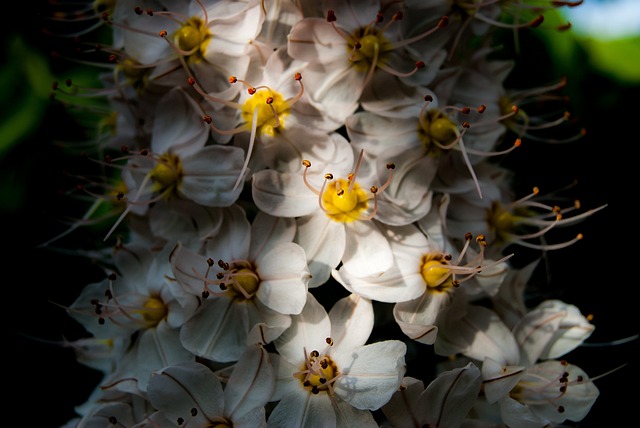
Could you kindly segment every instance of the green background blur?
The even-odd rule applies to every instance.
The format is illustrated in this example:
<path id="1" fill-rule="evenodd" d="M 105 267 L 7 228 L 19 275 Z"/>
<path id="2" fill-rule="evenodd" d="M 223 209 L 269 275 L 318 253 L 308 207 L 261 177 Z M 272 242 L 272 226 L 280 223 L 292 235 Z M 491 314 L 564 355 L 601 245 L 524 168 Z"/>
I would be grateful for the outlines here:
<path id="1" fill-rule="evenodd" d="M 0 59 L 0 214 L 5 238 L 2 254 L 3 288 L 10 293 L 3 296 L 6 331 L 3 351 L 8 357 L 10 407 L 6 407 L 3 423 L 13 426 L 60 426 L 73 416 L 73 406 L 83 403 L 99 380 L 98 374 L 74 362 L 73 351 L 46 342 L 79 336 L 79 327 L 54 303 L 70 305 L 83 286 L 102 277 L 86 259 L 37 248 L 39 244 L 62 230 L 61 218 L 77 212 L 64 194 L 71 184 L 65 173 L 83 162 L 56 143 L 78 132 L 78 122 L 50 98 L 53 81 L 92 82 L 94 70 L 50 58 L 57 41 L 41 32 L 43 22 L 35 13 L 24 13 L 11 20 L 3 36 Z M 562 146 L 525 145 L 510 156 L 509 162 L 517 168 L 521 189 L 552 188 L 577 180 L 575 194 L 587 209 L 606 203 L 608 207 L 577 227 L 586 237 L 574 247 L 549 254 L 550 282 L 546 289 L 555 288 L 558 297 L 579 307 L 584 314 L 593 314 L 596 329 L 589 342 L 609 342 L 639 333 L 637 297 L 638 288 L 635 209 L 639 193 L 637 149 L 640 139 L 637 128 L 640 96 L 640 13 L 635 34 L 607 40 L 604 29 L 589 35 L 577 27 L 562 33 L 543 28 L 521 32 L 517 67 L 507 83 L 520 88 L 546 84 L 566 75 L 571 115 L 587 129 L 587 136 L 578 142 Z M 591 413 L 578 427 L 611 427 L 634 421 L 640 396 L 638 340 L 624 345 L 580 348 L 566 358 L 582 367 L 592 378 L 627 362 L 629 366 L 595 382 L 602 392 Z M 604 25 L 617 25 L 602 14 Z M 547 16 L 546 24 L 553 25 L 553 17 Z"/>

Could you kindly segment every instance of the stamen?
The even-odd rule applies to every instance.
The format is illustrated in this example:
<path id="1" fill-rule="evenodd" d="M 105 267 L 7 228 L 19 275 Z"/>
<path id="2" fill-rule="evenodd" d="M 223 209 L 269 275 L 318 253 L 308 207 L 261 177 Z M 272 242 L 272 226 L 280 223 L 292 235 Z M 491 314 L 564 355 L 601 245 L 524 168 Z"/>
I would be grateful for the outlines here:
<path id="1" fill-rule="evenodd" d="M 258 107 L 256 107 L 253 112 L 251 132 L 250 137 L 249 146 L 247 150 L 247 155 L 244 162 L 242 169 L 232 190 L 232 191 L 236 191 L 235 190 L 243 179 L 248 167 L 248 164 L 252 154 L 254 145 L 256 139 L 257 125 Z"/>

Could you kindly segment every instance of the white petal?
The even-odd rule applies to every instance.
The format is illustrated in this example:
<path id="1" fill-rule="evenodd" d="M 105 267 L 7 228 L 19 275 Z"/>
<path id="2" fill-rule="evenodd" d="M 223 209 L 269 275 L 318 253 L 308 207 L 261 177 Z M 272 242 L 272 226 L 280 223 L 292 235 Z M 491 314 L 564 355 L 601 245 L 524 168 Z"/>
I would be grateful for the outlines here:
<path id="1" fill-rule="evenodd" d="M 277 428 L 304 427 L 308 428 L 319 427 L 332 427 L 336 426 L 336 414 L 328 395 L 324 393 L 313 395 L 308 391 L 300 390 L 300 393 L 293 393 L 283 397 L 273 410 L 268 419 L 268 426 L 271 428 Z"/>
<path id="2" fill-rule="evenodd" d="M 264 406 L 271 398 L 275 385 L 275 373 L 267 352 L 262 346 L 248 346 L 235 366 L 224 390 L 225 404 L 225 414 L 234 420 L 242 417 L 246 414 Z"/>
<path id="3" fill-rule="evenodd" d="M 337 301 L 331 309 L 329 313 L 332 327 L 332 338 L 334 342 L 332 353 L 341 353 L 364 345 L 368 340 L 374 325 L 374 315 L 373 306 L 371 300 L 352 294 Z"/>
<path id="4" fill-rule="evenodd" d="M 290 217 L 295 217 L 308 215 L 319 209 L 318 200 L 318 196 L 305 186 L 302 174 L 282 173 L 272 170 L 262 170 L 255 173 L 252 178 L 252 193 L 255 204 L 263 211 L 273 216 Z"/>
<path id="5" fill-rule="evenodd" d="M 256 297 L 269 308 L 284 314 L 300 314 L 306 302 L 310 274 L 307 265 L 304 250 L 299 245 L 292 242 L 279 244 L 266 254 L 262 253 L 256 261 L 256 272 L 260 278 L 260 282 Z"/>
<path id="6" fill-rule="evenodd" d="M 427 408 L 427 415 L 426 422 L 440 428 L 456 428 L 460 426 L 476 401 L 480 392 L 482 381 L 480 371 L 474 364 L 470 363 L 464 367 L 447 371 L 440 374 L 428 386 L 421 398 L 423 406 Z"/>
<path id="7" fill-rule="evenodd" d="M 275 246 L 280 243 L 293 241 L 296 231 L 296 225 L 294 220 L 290 218 L 277 217 L 271 216 L 261 211 L 259 211 L 253 221 L 251 228 L 251 242 L 249 258 L 252 260 L 256 260 L 260 254 L 268 252 Z"/>
<path id="8" fill-rule="evenodd" d="M 331 323 L 326 311 L 323 306 L 319 303 L 311 293 L 308 293 L 305 306 L 300 314 L 292 316 L 292 325 L 279 338 L 274 341 L 277 350 L 282 356 L 291 362 L 302 362 L 305 355 L 304 350 L 308 353 L 314 350 L 322 351 L 327 346 L 326 339 L 331 336 Z"/>
<path id="9" fill-rule="evenodd" d="M 483 362 L 482 369 L 482 374 L 484 386 L 484 390 L 487 402 L 491 404 L 507 396 L 511 390 L 515 387 L 524 372 L 525 368 L 521 366 L 506 366 L 490 358 L 486 358 Z"/>
<path id="10" fill-rule="evenodd" d="M 224 416 L 224 397 L 222 385 L 213 372 L 206 366 L 197 362 L 188 362 L 167 367 L 153 374 L 149 382 L 147 393 L 150 401 L 155 408 L 165 414 L 167 418 L 174 421 L 180 418 L 187 420 L 191 423 L 205 425 L 215 418 Z M 194 408 L 198 411 L 193 417 L 190 412 Z"/>
<path id="11" fill-rule="evenodd" d="M 382 233 L 377 223 L 373 221 L 357 221 L 346 224 L 346 245 L 345 252 L 343 256 L 343 268 L 347 269 L 352 274 L 359 277 L 370 276 L 375 276 L 381 274 L 393 266 L 393 254 L 388 242 Z"/>
<path id="12" fill-rule="evenodd" d="M 295 241 L 301 245 L 304 249 L 308 259 L 308 266 L 312 276 L 308 287 L 316 287 L 322 285 L 330 278 L 332 269 L 338 266 L 342 258 L 346 244 L 345 229 L 343 225 L 332 220 L 322 212 L 319 211 L 311 215 L 298 218 L 297 221 L 298 226 Z"/>
<path id="13" fill-rule="evenodd" d="M 341 374 L 339 378 L 334 384 L 334 389 L 337 395 L 358 409 L 363 409 L 375 410 L 387 403 L 400 384 L 406 370 L 405 361 L 406 345 L 402 342 L 394 340 L 388 340 L 367 345 L 354 350 L 332 355 L 333 360 L 337 365 Z"/>

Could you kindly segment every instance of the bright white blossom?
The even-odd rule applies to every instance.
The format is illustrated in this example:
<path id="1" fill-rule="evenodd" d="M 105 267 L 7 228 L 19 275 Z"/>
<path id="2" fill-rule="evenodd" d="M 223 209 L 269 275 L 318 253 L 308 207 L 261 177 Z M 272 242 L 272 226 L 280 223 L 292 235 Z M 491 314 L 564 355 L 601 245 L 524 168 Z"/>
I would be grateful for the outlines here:
<path id="1" fill-rule="evenodd" d="M 595 327 L 579 308 L 554 294 L 541 298 L 529 289 L 547 251 L 570 251 L 583 235 L 555 240 L 555 229 L 594 219 L 603 207 L 585 207 L 548 189 L 516 190 L 519 171 L 501 163 L 515 151 L 572 143 L 586 133 L 573 127 L 561 93 L 566 79 L 531 88 L 506 87 L 519 58 L 505 57 L 496 30 L 533 30 L 545 24 L 545 14 L 555 8 L 580 6 L 581 1 L 322 0 L 116 0 L 64 6 L 52 1 L 54 23 L 76 25 L 61 33 L 74 42 L 76 60 L 100 65 L 95 88 L 53 82 L 54 98 L 93 119 L 93 128 L 77 149 L 97 166 L 95 174 L 78 173 L 73 194 L 89 199 L 80 216 L 42 245 L 62 247 L 83 228 L 86 246 L 76 252 L 104 269 L 104 279 L 87 284 L 66 309 L 87 335 L 59 342 L 74 351 L 78 362 L 98 371 L 103 378 L 65 427 L 378 427 L 432 426 L 440 428 L 501 427 L 548 428 L 585 418 L 600 393 L 595 383 L 572 359 L 572 352 L 588 341 Z"/>

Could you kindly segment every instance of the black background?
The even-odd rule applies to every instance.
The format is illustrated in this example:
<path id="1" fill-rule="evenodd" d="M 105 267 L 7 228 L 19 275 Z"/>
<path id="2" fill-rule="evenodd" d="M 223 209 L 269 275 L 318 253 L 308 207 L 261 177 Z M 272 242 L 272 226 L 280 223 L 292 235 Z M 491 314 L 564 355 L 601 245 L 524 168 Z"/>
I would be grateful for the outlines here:
<path id="1" fill-rule="evenodd" d="M 58 193 L 71 184 L 62 171 L 76 167 L 83 160 L 70 158 L 52 144 L 52 136 L 69 132 L 74 123 L 53 103 L 37 129 L 2 159 L 1 178 L 15 186 L 16 194 L 3 197 L 25 198 L 16 210 L 3 207 L 1 216 L 5 239 L 2 254 L 4 339 L 5 371 L 4 392 L 10 397 L 1 419 L 6 426 L 60 426 L 74 416 L 73 407 L 84 402 L 100 379 L 98 373 L 75 362 L 73 350 L 45 342 L 78 337 L 82 331 L 55 303 L 66 305 L 71 303 L 84 285 L 101 278 L 101 273 L 85 259 L 39 249 L 37 245 L 60 230 L 57 220 L 70 213 L 69 200 Z M 578 51 L 574 63 L 563 66 L 570 71 L 567 93 L 571 96 L 572 114 L 588 130 L 587 137 L 574 144 L 550 147 L 528 143 L 509 157 L 508 163 L 517 168 L 521 188 L 529 190 L 534 186 L 547 188 L 577 180 L 576 195 L 587 209 L 607 203 L 607 208 L 581 224 L 578 229 L 586 238 L 569 249 L 548 254 L 551 283 L 541 271 L 534 278 L 540 288 L 580 308 L 584 314 L 593 314 L 596 329 L 589 342 L 609 342 L 639 333 L 637 294 L 638 284 L 635 218 L 638 190 L 636 147 L 640 141 L 637 132 L 637 109 L 640 92 L 638 85 L 625 85 L 591 68 L 586 52 Z M 640 386 L 638 340 L 624 345 L 580 348 L 567 356 L 569 362 L 577 364 L 593 377 L 625 364 L 624 368 L 595 381 L 601 393 L 591 412 L 577 427 L 619 427 L 635 421 Z M 509 81 L 524 87 L 553 81 L 559 68 L 549 68 L 544 46 L 533 32 L 524 32 L 522 53 L 517 57 L 518 66 Z M 5 35 L 20 34 L 33 47 L 48 55 L 54 41 L 41 32 L 41 23 L 36 16 L 21 15 L 19 20 L 11 21 Z M 52 60 L 53 73 L 63 80 L 70 65 Z M 11 61 L 3 49 L 2 62 Z"/>

